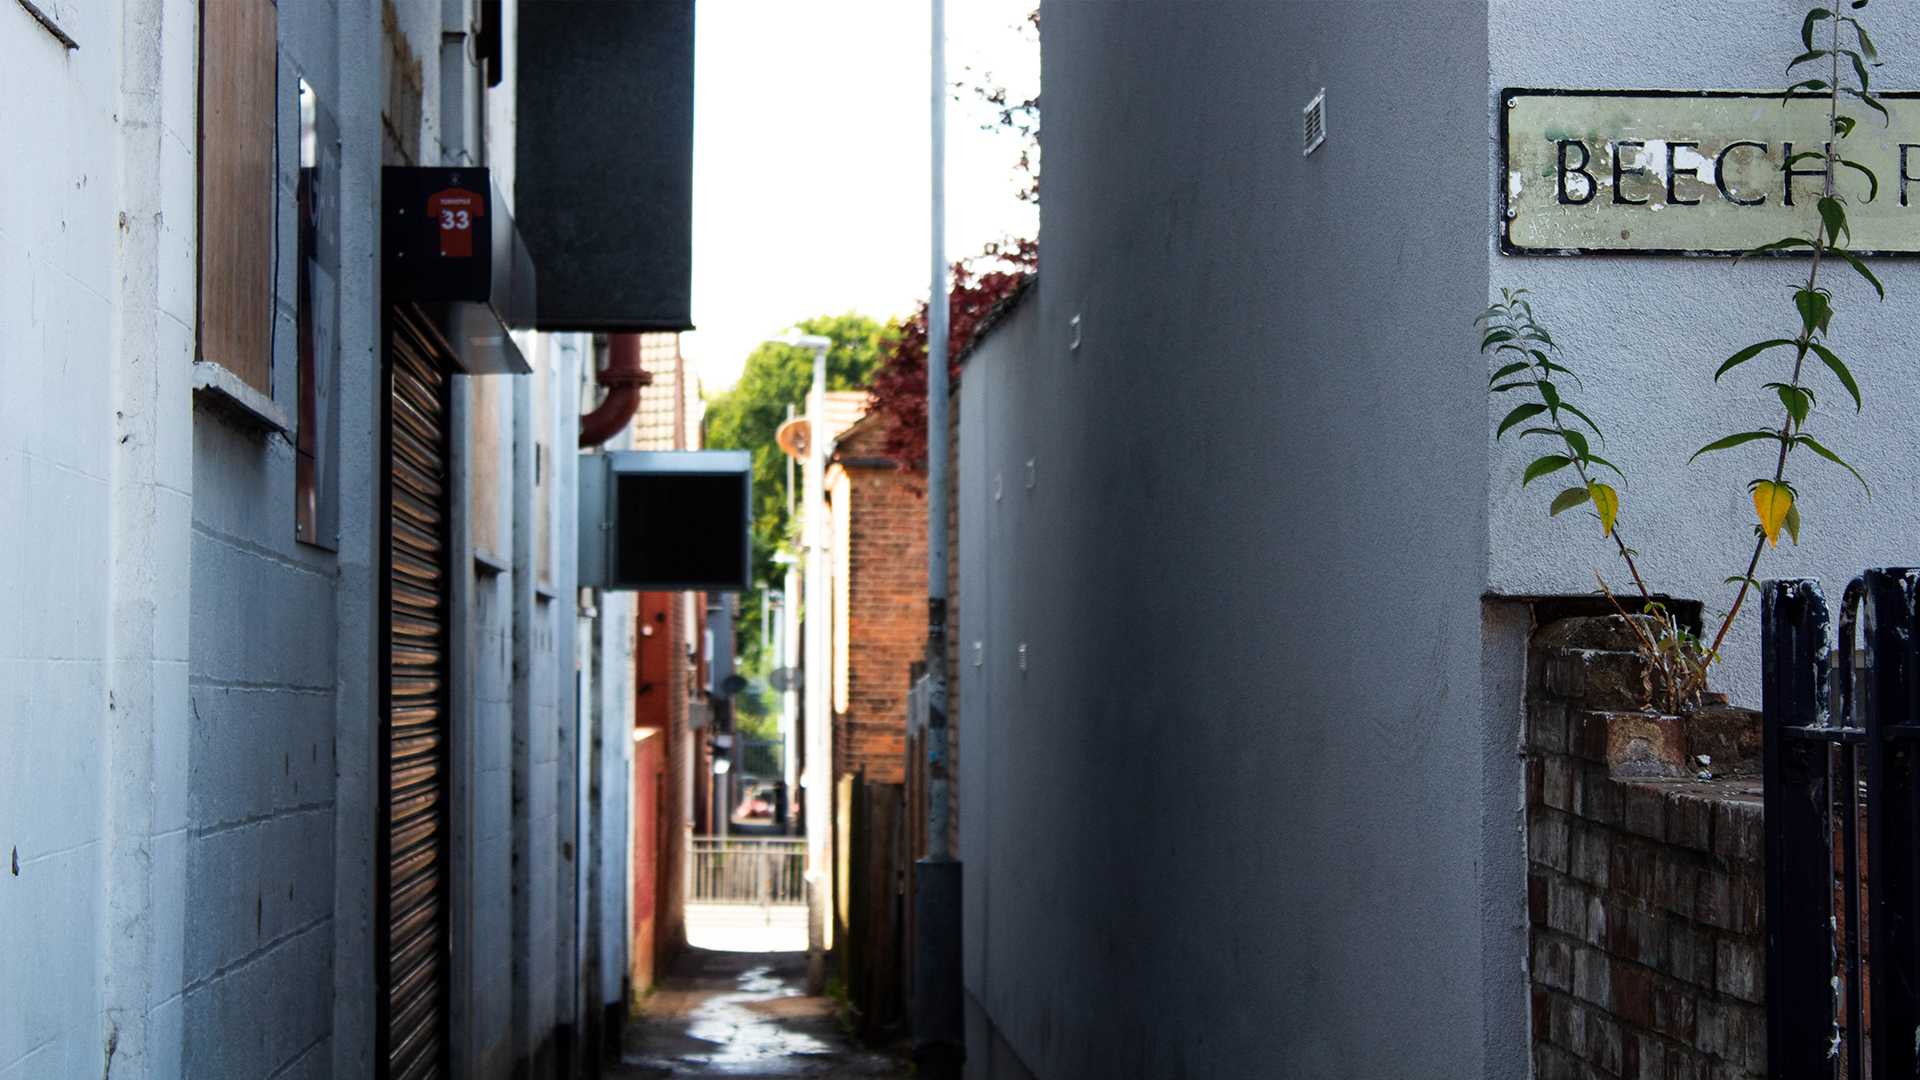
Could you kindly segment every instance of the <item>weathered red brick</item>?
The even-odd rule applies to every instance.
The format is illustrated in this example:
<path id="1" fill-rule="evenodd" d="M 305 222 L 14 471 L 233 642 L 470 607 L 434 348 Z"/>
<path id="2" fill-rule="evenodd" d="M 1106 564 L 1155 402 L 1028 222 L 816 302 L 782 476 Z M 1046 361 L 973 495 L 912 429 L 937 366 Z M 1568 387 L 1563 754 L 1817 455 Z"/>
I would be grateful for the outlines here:
<path id="1" fill-rule="evenodd" d="M 1715 942 L 1715 989 L 1755 1004 L 1763 1004 L 1764 967 L 1758 946 L 1754 943 L 1736 938 L 1721 938 Z"/>
<path id="2" fill-rule="evenodd" d="M 1666 799 L 1664 793 L 1654 788 L 1640 784 L 1628 783 L 1622 785 L 1624 797 L 1623 826 L 1627 831 L 1656 840 L 1664 840 L 1666 833 Z"/>
<path id="3" fill-rule="evenodd" d="M 1652 999 L 1653 1013 L 1650 1025 L 1655 1031 L 1682 1042 L 1693 1043 L 1697 1026 L 1697 1011 L 1696 992 L 1686 985 L 1661 981 L 1654 986 Z"/>
<path id="4" fill-rule="evenodd" d="M 1614 958 L 1609 965 L 1609 981 L 1612 994 L 1612 1014 L 1624 1022 L 1642 1028 L 1652 1028 L 1654 1017 L 1654 985 L 1648 970 L 1633 962 Z"/>

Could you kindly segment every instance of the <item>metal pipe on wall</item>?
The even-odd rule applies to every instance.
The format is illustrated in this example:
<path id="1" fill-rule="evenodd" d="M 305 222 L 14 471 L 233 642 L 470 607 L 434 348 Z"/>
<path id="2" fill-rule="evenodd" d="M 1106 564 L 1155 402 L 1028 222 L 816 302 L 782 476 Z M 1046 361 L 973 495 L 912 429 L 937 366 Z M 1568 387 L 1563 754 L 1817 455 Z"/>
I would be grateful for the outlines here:
<path id="1" fill-rule="evenodd" d="M 595 375 L 598 383 L 608 388 L 608 393 L 599 406 L 580 418 L 579 445 L 584 448 L 600 445 L 626 427 L 636 410 L 640 399 L 640 388 L 653 382 L 652 375 L 643 369 L 641 359 L 641 335 L 637 333 L 616 333 L 608 337 L 608 367 Z"/>

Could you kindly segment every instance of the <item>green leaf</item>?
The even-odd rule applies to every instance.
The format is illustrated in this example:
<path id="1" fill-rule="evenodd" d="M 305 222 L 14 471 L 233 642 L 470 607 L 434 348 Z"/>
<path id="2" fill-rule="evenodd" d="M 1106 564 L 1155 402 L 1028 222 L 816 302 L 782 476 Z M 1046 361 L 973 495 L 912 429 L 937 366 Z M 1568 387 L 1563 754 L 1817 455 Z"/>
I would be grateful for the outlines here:
<path id="1" fill-rule="evenodd" d="M 1603 525 L 1603 537 L 1612 534 L 1618 511 L 1618 493 L 1611 487 L 1602 483 L 1595 482 L 1588 485 L 1597 512 Z"/>
<path id="2" fill-rule="evenodd" d="M 1801 289 L 1795 293 L 1795 302 L 1803 318 L 1803 330 L 1809 335 L 1816 330 L 1825 331 L 1831 317 L 1831 308 L 1827 297 L 1821 290 Z"/>
<path id="3" fill-rule="evenodd" d="M 1833 17 L 1835 13 L 1824 8 L 1817 7 L 1810 10 L 1805 17 L 1802 30 L 1803 44 L 1809 50 L 1813 49 L 1812 40 L 1813 29 L 1818 22 L 1824 19 Z"/>
<path id="4" fill-rule="evenodd" d="M 1860 81 L 1860 89 L 1864 91 L 1870 88 L 1870 78 L 1863 60 L 1859 54 L 1849 50 L 1845 53 L 1851 58 L 1851 62 Z"/>
<path id="5" fill-rule="evenodd" d="M 1560 408 L 1576 417 L 1586 424 L 1604 443 L 1605 437 L 1599 426 L 1586 414 L 1571 404 L 1562 402 Z"/>
<path id="6" fill-rule="evenodd" d="M 1559 432 L 1578 458 L 1583 462 L 1587 461 L 1592 455 L 1587 441 L 1583 434 L 1574 430 L 1564 430 Z"/>
<path id="7" fill-rule="evenodd" d="M 1804 151 L 1792 155 L 1785 160 L 1784 164 L 1789 166 L 1805 160 L 1818 159 L 1824 160 L 1829 155 L 1824 151 Z"/>
<path id="8" fill-rule="evenodd" d="M 1790 98 L 1794 91 L 1804 89 L 1812 91 L 1826 90 L 1828 85 L 1825 80 L 1817 79 L 1809 79 L 1789 86 L 1783 94 L 1783 104 Z"/>
<path id="9" fill-rule="evenodd" d="M 1495 305 L 1488 308 L 1472 321 L 1476 325 L 1504 314 L 1504 308 L 1499 305 Z"/>
<path id="10" fill-rule="evenodd" d="M 1510 412 L 1497 428 L 1496 435 L 1496 441 L 1510 428 L 1531 418 L 1546 412 L 1548 407 L 1539 403 L 1528 403 L 1517 407 Z"/>
<path id="11" fill-rule="evenodd" d="M 1694 453 L 1689 459 L 1689 463 L 1705 453 L 1731 448 L 1749 442 L 1761 439 L 1773 439 L 1777 441 L 1784 438 L 1779 432 L 1764 429 L 1760 430 L 1738 433 L 1710 443 Z"/>
<path id="12" fill-rule="evenodd" d="M 1844 207 L 1839 200 L 1830 196 L 1824 196 L 1817 201 L 1818 209 L 1830 241 L 1837 243 L 1842 232 L 1846 232 L 1850 240 L 1850 232 Z"/>
<path id="13" fill-rule="evenodd" d="M 1865 278 L 1875 287 L 1880 299 L 1885 300 L 1885 288 L 1879 280 L 1856 255 L 1844 249 L 1836 247 L 1829 247 L 1828 252 L 1846 259 L 1859 274 Z"/>
<path id="14" fill-rule="evenodd" d="M 1572 459 L 1563 455 L 1547 455 L 1537 459 L 1528 466 L 1523 475 L 1523 488 L 1533 480 L 1560 470 L 1572 464 Z"/>
<path id="15" fill-rule="evenodd" d="M 1610 461 L 1597 455 L 1589 454 L 1586 460 L 1588 464 L 1603 466 L 1613 471 L 1624 480 L 1624 473 Z"/>
<path id="16" fill-rule="evenodd" d="M 1504 366 L 1497 370 L 1490 378 L 1490 386 L 1504 378 L 1529 370 L 1531 366 L 1527 361 L 1517 361 Z"/>
<path id="17" fill-rule="evenodd" d="M 1736 264 L 1748 257 L 1772 250 L 1779 250 L 1792 247 L 1817 247 L 1813 241 L 1799 237 L 1789 237 L 1754 248 L 1744 252 L 1735 259 Z"/>
<path id="18" fill-rule="evenodd" d="M 1539 389 L 1543 400 L 1550 409 L 1556 409 L 1560 407 L 1561 403 L 1557 389 L 1553 383 L 1544 379 L 1536 380 L 1536 385 Z"/>
<path id="19" fill-rule="evenodd" d="M 1578 506 L 1588 501 L 1591 497 L 1587 488 L 1577 486 L 1566 489 L 1555 498 L 1550 506 L 1550 516 L 1555 516 L 1564 511 Z"/>
<path id="20" fill-rule="evenodd" d="M 1562 439 L 1561 430 L 1556 428 L 1532 427 L 1524 430 L 1519 434 L 1521 438 L 1535 435 L 1539 435 L 1558 440 Z"/>
<path id="21" fill-rule="evenodd" d="M 1845 468 L 1854 475 L 1871 497 L 1871 487 L 1857 470 L 1833 452 L 1815 440 L 1810 436 L 1801 435 L 1794 437 L 1793 441 L 1806 446 L 1821 456 Z"/>
<path id="22" fill-rule="evenodd" d="M 1862 410 L 1862 396 L 1857 384 L 1845 364 L 1827 347 L 1818 343 L 1810 343 L 1810 350 L 1815 351 L 1847 390 L 1856 402 L 1856 413 Z"/>
<path id="23" fill-rule="evenodd" d="M 1749 346 L 1735 353 L 1716 371 L 1714 378 L 1716 382 L 1728 371 L 1770 348 L 1797 345 L 1792 339 L 1774 339 Z"/>
<path id="24" fill-rule="evenodd" d="M 1796 429 L 1803 424 L 1813 402 L 1813 396 L 1806 390 L 1786 384 L 1776 382 L 1765 384 L 1769 388 L 1773 388 L 1787 410 Z"/>
<path id="25" fill-rule="evenodd" d="M 1876 174 L 1868 167 L 1860 163 L 1847 159 L 1838 159 L 1838 165 L 1853 169 L 1865 175 L 1870 183 L 1870 193 L 1865 202 L 1871 202 L 1877 197 L 1878 185 Z"/>
<path id="26" fill-rule="evenodd" d="M 1849 116 L 1839 115 L 1833 117 L 1834 132 L 1842 138 L 1844 138 L 1851 134 L 1856 124 L 1855 119 Z"/>
<path id="27" fill-rule="evenodd" d="M 1785 70 L 1790 73 L 1794 67 L 1806 62 L 1810 62 L 1828 55 L 1828 51 L 1823 49 L 1813 49 L 1793 59 Z"/>
<path id="28" fill-rule="evenodd" d="M 1841 93 L 1845 93 L 1859 100 L 1864 104 L 1882 114 L 1883 118 L 1883 124 L 1890 124 L 1890 115 L 1888 111 L 1879 101 L 1876 96 L 1848 87 L 1838 87 Z"/>
<path id="29" fill-rule="evenodd" d="M 1876 65 L 1880 64 L 1879 56 L 1868 34 L 1857 20 L 1849 18 L 1847 21 L 1853 25 L 1858 36 L 1862 51 L 1868 60 Z M 1853 5 L 1855 9 L 1866 6 L 1864 0 Z"/>
<path id="30" fill-rule="evenodd" d="M 1531 381 L 1517 381 L 1509 383 L 1492 386 L 1489 392 L 1498 393 L 1518 389 L 1523 389 L 1532 388 L 1535 384 Z"/>
<path id="31" fill-rule="evenodd" d="M 1494 345 L 1504 341 L 1514 340 L 1516 336 L 1512 330 L 1502 328 L 1489 331 L 1484 337 L 1480 348 L 1483 353 Z"/>
<path id="32" fill-rule="evenodd" d="M 1740 575 L 1734 575 L 1724 579 L 1722 584 L 1734 584 L 1741 583 L 1749 585 L 1757 589 L 1761 586 L 1758 581 L 1752 577 Z"/>
<path id="33" fill-rule="evenodd" d="M 1797 500 L 1790 506 L 1784 521 L 1784 526 L 1794 546 L 1797 546 L 1801 520 Z"/>

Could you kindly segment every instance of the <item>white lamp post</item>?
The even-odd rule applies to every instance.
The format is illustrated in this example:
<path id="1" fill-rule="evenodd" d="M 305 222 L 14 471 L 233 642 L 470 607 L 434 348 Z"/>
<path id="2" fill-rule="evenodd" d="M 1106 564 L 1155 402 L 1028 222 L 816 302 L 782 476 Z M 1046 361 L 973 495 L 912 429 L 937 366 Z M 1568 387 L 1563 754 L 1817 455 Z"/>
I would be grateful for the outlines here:
<path id="1" fill-rule="evenodd" d="M 804 553 L 804 700 L 806 767 L 799 780 L 803 787 L 808 857 L 808 994 L 824 993 L 829 845 L 832 786 L 832 746 L 829 661 L 831 605 L 828 599 L 824 499 L 825 446 L 828 434 L 825 412 L 826 358 L 832 339 L 793 331 L 770 341 L 813 350 L 812 384 L 808 404 L 803 543 Z"/>

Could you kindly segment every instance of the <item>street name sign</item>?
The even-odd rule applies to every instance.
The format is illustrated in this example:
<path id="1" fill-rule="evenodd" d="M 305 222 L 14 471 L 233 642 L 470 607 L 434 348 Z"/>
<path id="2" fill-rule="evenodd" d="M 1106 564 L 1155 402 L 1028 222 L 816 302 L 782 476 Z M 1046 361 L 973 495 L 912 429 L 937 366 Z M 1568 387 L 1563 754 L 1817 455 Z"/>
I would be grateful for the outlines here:
<path id="1" fill-rule="evenodd" d="M 1748 91 L 1579 90 L 1508 88 L 1500 97 L 1500 242 L 1502 253 L 1522 255 L 1638 254 L 1643 255 L 1736 255 L 1787 236 L 1810 235 L 1818 219 L 1815 205 L 1824 190 L 1820 160 L 1787 161 L 1796 154 L 1823 151 L 1830 138 L 1828 97 Z M 1857 120 L 1852 135 L 1842 142 L 1842 155 L 1866 166 L 1879 178 L 1877 198 L 1864 174 L 1841 168 L 1836 191 L 1847 201 L 1851 238 L 1842 242 L 1861 255 L 1920 255 L 1920 93 L 1882 94 L 1892 119 L 1847 98 L 1840 112 Z"/>

